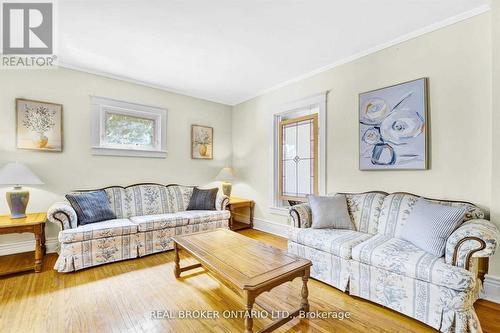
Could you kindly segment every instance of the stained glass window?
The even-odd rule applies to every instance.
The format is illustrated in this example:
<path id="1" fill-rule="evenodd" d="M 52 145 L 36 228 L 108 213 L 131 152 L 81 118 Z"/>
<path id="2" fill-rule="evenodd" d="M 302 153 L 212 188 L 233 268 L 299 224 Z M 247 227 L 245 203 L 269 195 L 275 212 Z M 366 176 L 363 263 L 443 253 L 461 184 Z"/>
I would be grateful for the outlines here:
<path id="1" fill-rule="evenodd" d="M 280 164 L 279 168 L 280 174 L 280 200 L 293 200 L 304 201 L 308 194 L 318 194 L 318 165 L 317 161 L 318 151 L 318 118 L 317 114 L 310 115 L 286 120 L 280 122 L 279 134 L 280 140 Z"/>

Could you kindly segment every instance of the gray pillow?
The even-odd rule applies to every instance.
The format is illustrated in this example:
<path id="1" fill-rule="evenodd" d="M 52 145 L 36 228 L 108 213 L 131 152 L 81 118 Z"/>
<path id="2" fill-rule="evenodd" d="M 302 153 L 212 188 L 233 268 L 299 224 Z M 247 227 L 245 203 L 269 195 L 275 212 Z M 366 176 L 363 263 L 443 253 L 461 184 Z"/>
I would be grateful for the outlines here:
<path id="1" fill-rule="evenodd" d="M 353 230 L 354 228 L 350 217 L 348 211 L 347 203 L 345 195 L 338 194 L 334 196 L 318 196 L 312 195 L 308 196 L 309 205 L 312 213 L 312 221 L 311 228 L 319 229 L 323 228 L 342 229 L 348 229 Z"/>
<path id="2" fill-rule="evenodd" d="M 116 215 L 112 210 L 107 196 L 104 190 L 97 190 L 99 191 L 77 192 L 68 194 L 65 196 L 77 214 L 77 225 L 83 225 L 102 221 L 116 219 Z"/>
<path id="3" fill-rule="evenodd" d="M 399 237 L 412 243 L 423 250 L 436 256 L 441 257 L 445 254 L 445 248 L 447 239 L 462 222 L 466 209 L 465 207 L 455 207 L 436 203 L 420 198 L 416 203 L 408 218 L 406 225 L 402 229 Z"/>
<path id="4" fill-rule="evenodd" d="M 215 207 L 218 190 L 218 188 L 208 189 L 200 189 L 195 187 L 191 196 L 190 201 L 186 210 L 216 210 L 216 207 Z"/>

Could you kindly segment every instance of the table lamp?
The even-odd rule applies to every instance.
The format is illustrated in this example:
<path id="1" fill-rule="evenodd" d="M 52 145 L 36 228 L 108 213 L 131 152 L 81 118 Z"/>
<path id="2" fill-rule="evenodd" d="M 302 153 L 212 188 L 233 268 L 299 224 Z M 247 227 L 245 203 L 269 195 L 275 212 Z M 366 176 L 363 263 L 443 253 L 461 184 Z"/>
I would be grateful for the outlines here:
<path id="1" fill-rule="evenodd" d="M 215 179 L 223 181 L 222 186 L 223 194 L 229 197 L 230 197 L 231 193 L 232 185 L 229 181 L 233 180 L 234 178 L 234 170 L 229 167 L 225 167 L 220 170 L 220 171 Z"/>
<path id="2" fill-rule="evenodd" d="M 37 185 L 44 184 L 29 168 L 22 164 L 16 162 L 6 164 L 4 167 L 0 169 L 0 185 L 14 185 L 13 191 L 7 191 L 6 196 L 7 202 L 10 209 L 12 218 L 21 218 L 26 217 L 25 211 L 29 201 L 29 191 L 25 190 L 22 190 L 22 185 Z"/>

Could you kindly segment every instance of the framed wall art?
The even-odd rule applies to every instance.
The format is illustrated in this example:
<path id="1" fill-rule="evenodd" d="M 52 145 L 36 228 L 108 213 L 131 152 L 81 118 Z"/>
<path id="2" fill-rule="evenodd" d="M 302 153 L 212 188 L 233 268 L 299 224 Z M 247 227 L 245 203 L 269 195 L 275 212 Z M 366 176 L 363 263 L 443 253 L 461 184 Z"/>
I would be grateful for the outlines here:
<path id="1" fill-rule="evenodd" d="M 427 111 L 428 107 L 427 92 L 427 77 L 387 87 L 359 94 L 359 170 L 396 170 L 407 169 L 420 170 L 427 169 Z"/>
<path id="2" fill-rule="evenodd" d="M 213 159 L 213 129 L 212 127 L 197 125 L 191 125 L 191 154 L 193 159 Z"/>
<path id="3" fill-rule="evenodd" d="M 18 149 L 24 149 L 54 152 L 62 152 L 63 148 L 63 106 L 60 104 L 22 99 L 16 99 L 16 144 Z"/>

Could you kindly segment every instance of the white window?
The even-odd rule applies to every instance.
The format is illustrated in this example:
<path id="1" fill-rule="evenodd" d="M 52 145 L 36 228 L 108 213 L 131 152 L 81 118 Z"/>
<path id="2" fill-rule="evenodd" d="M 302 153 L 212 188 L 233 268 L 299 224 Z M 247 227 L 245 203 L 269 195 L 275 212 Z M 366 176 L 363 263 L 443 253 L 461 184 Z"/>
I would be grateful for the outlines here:
<path id="1" fill-rule="evenodd" d="M 92 125 L 92 148 L 93 154 L 98 155 L 134 156 L 149 157 L 157 157 L 162 158 L 166 157 L 166 140 L 167 110 L 165 109 L 120 101 L 99 97 L 91 97 Z"/>
<path id="2" fill-rule="evenodd" d="M 326 160 L 325 156 L 326 148 L 326 92 L 284 105 L 274 115 L 273 129 L 274 137 L 274 172 L 273 201 L 270 212 L 282 215 L 287 215 L 290 202 L 299 202 L 306 201 L 306 196 L 310 194 L 324 194 L 326 189 Z"/>

